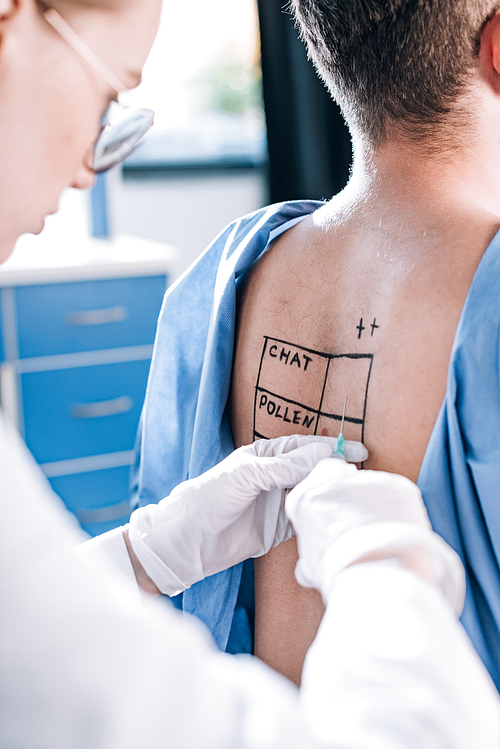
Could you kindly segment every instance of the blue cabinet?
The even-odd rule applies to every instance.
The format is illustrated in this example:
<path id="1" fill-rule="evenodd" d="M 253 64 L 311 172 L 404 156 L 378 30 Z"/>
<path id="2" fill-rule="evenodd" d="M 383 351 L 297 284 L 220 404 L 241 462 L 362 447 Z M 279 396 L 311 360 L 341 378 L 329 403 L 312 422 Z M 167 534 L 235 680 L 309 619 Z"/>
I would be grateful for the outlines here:
<path id="1" fill-rule="evenodd" d="M 42 464 L 132 449 L 144 398 L 150 362 L 149 358 L 141 360 L 23 373 L 20 377 L 24 417 L 24 439 L 38 463 Z"/>
<path id="2" fill-rule="evenodd" d="M 110 278 L 105 271 L 70 268 L 67 273 L 58 272 L 54 283 L 48 274 L 30 273 L 26 284 L 21 273 L 0 273 L 0 393 L 3 407 L 16 423 L 28 446 L 57 493 L 76 516 L 85 530 L 94 535 L 126 522 L 131 510 L 129 496 L 129 473 L 137 427 L 144 399 L 157 321 L 172 264 L 172 250 L 163 262 L 142 259 L 137 263 L 114 267 Z"/>
<path id="3" fill-rule="evenodd" d="M 19 336 L 19 357 L 25 358 L 76 352 L 108 349 L 152 343 L 160 305 L 165 291 L 165 276 L 154 276 L 147 278 L 126 278 L 20 287 L 14 290 Z"/>

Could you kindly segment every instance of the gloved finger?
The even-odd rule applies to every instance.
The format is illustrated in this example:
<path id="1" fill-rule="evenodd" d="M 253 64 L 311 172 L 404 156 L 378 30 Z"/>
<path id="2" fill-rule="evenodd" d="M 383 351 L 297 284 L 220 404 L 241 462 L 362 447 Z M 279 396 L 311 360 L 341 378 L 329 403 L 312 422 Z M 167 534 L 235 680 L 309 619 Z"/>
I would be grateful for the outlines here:
<path id="1" fill-rule="evenodd" d="M 251 446 L 257 456 L 264 457 L 275 457 L 282 454 L 290 452 L 300 447 L 316 442 L 322 442 L 330 447 L 331 451 L 335 449 L 337 441 L 336 438 L 324 437 L 319 437 L 315 435 L 300 435 L 296 434 L 270 439 L 261 439 L 255 442 Z"/>
<path id="2" fill-rule="evenodd" d="M 301 505 L 311 496 L 322 496 L 329 492 L 333 492 L 338 485 L 345 483 L 345 481 L 352 482 L 359 472 L 353 464 L 342 461 L 343 460 L 332 459 L 328 455 L 328 459 L 318 462 L 308 475 L 288 494 L 285 507 L 286 513 L 293 523 L 296 518 Z"/>
<path id="3" fill-rule="evenodd" d="M 332 453 L 337 444 L 337 439 L 333 437 L 323 437 L 315 435 L 291 435 L 268 440 L 262 439 L 253 443 L 252 447 L 256 455 L 263 457 L 268 456 L 275 456 L 289 452 L 303 446 L 316 442 L 321 442 L 329 446 Z M 360 442 L 347 440 L 345 443 L 345 458 L 350 462 L 364 462 L 368 457 L 368 451 L 364 445 Z"/>
<path id="4" fill-rule="evenodd" d="M 274 457 L 255 458 L 248 466 L 249 470 L 245 471 L 245 483 L 248 488 L 250 481 L 254 492 L 267 491 L 276 488 L 289 488 L 293 487 L 307 476 L 317 463 L 331 455 L 330 445 L 316 441 L 284 454 Z"/>
<path id="5" fill-rule="evenodd" d="M 312 500 L 325 501 L 324 508 L 327 513 L 336 505 L 338 513 L 341 506 L 344 520 L 352 513 L 357 516 L 370 517 L 379 521 L 402 521 L 426 527 L 431 527 L 419 488 L 406 477 L 381 471 L 358 471 L 353 465 L 337 460 L 329 459 L 320 462 L 300 484 L 287 496 L 286 511 L 292 522 L 296 522 L 301 504 L 307 512 Z"/>
<path id="6" fill-rule="evenodd" d="M 344 454 L 347 461 L 353 463 L 360 463 L 368 459 L 369 453 L 367 449 L 362 442 L 347 440 L 344 443 Z"/>

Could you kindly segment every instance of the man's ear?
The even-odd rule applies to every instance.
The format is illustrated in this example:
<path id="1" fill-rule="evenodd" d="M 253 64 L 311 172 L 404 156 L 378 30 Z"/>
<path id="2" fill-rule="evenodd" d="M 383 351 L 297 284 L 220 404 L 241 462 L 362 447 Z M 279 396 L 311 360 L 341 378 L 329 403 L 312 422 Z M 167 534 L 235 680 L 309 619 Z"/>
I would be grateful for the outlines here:
<path id="1" fill-rule="evenodd" d="M 480 69 L 482 76 L 497 93 L 500 93 L 500 12 L 497 12 L 486 25 L 481 35 L 480 48 Z"/>
<path id="2" fill-rule="evenodd" d="M 490 22 L 491 26 L 490 33 L 491 58 L 493 67 L 498 75 L 500 76 L 500 14 L 497 12 Z"/>

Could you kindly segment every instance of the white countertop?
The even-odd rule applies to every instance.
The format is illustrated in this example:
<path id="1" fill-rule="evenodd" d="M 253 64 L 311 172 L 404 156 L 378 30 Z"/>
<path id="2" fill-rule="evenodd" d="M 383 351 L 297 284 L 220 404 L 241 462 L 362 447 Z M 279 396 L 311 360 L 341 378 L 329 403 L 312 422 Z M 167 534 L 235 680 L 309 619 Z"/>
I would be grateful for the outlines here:
<path id="1" fill-rule="evenodd" d="M 126 235 L 117 236 L 111 241 L 95 239 L 83 236 L 75 237 L 48 237 L 44 239 L 43 234 L 37 237 L 26 235 L 19 240 L 13 253 L 7 261 L 0 266 L 0 286 L 29 285 L 67 281 L 75 281 L 151 275 L 167 273 L 172 277 L 176 269 L 177 250 L 171 246 L 145 239 Z"/>

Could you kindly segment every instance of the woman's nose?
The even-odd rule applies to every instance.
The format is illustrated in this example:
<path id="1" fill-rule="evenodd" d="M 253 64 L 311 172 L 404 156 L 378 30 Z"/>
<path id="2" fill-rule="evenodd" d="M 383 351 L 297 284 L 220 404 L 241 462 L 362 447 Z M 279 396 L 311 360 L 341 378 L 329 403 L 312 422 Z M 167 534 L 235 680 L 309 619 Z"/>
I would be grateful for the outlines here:
<path id="1" fill-rule="evenodd" d="M 75 174 L 72 182 L 70 186 L 77 189 L 87 189 L 91 187 L 94 181 L 95 175 L 94 171 L 90 167 L 94 151 L 94 141 L 92 141 L 87 150 Z"/>
<path id="2" fill-rule="evenodd" d="M 91 187 L 94 181 L 95 175 L 93 171 L 86 165 L 82 164 L 77 171 L 72 182 L 70 186 L 77 189 L 86 189 Z"/>

